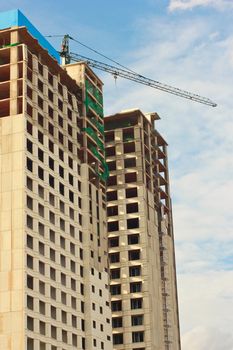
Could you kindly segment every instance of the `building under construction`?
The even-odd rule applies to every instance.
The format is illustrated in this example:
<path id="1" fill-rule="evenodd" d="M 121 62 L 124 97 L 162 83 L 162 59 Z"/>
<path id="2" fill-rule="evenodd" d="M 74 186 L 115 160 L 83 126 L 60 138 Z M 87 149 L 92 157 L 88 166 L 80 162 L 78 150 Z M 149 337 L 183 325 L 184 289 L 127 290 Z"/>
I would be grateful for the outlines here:
<path id="1" fill-rule="evenodd" d="M 167 159 L 167 144 L 154 127 L 155 120 L 160 119 L 156 113 L 144 114 L 138 109 L 123 112 L 104 118 L 102 84 L 100 79 L 87 63 L 82 61 L 61 66 L 59 54 L 19 10 L 0 13 L 0 248 L 0 350 L 63 350 L 80 349 L 159 350 L 180 350 L 180 344 L 172 216 Z"/>

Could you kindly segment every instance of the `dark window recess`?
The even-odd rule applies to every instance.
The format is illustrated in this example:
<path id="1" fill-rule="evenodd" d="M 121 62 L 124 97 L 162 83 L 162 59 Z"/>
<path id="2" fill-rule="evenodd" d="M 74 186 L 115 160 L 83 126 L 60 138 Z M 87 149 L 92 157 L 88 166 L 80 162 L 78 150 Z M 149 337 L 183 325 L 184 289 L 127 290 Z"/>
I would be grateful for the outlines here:
<path id="1" fill-rule="evenodd" d="M 54 170 L 54 161 L 50 156 L 49 158 L 49 168 L 52 170 Z"/>
<path id="2" fill-rule="evenodd" d="M 50 122 L 48 128 L 49 134 L 53 136 L 54 134 L 54 127 Z"/>
<path id="3" fill-rule="evenodd" d="M 108 225 L 108 232 L 118 231 L 119 229 L 119 222 L 117 221 L 112 221 L 114 222 L 109 222 Z"/>
<path id="4" fill-rule="evenodd" d="M 126 189 L 126 198 L 131 198 L 139 196 L 138 195 L 136 186 L 135 188 L 132 188 Z"/>
<path id="5" fill-rule="evenodd" d="M 136 158 L 128 158 L 124 160 L 124 168 L 127 168 L 136 167 Z"/>
<path id="6" fill-rule="evenodd" d="M 133 266 L 129 267 L 129 276 L 131 277 L 140 276 L 141 274 L 141 266 L 139 265 L 137 266 Z"/>
<path id="7" fill-rule="evenodd" d="M 27 319 L 27 329 L 33 331 L 34 329 L 34 319 L 33 318 L 28 316 Z"/>
<path id="8" fill-rule="evenodd" d="M 39 197 L 44 199 L 44 188 L 42 186 L 38 185 L 38 193 Z"/>
<path id="9" fill-rule="evenodd" d="M 33 237 L 29 235 L 27 235 L 27 247 L 31 248 L 32 250 L 33 248 Z"/>
<path id="10" fill-rule="evenodd" d="M 120 277 L 120 268 L 116 268 L 118 269 L 111 269 L 110 272 L 110 278 L 113 279 L 119 279 Z"/>
<path id="11" fill-rule="evenodd" d="M 113 334 L 113 344 L 115 345 L 119 344 L 123 344 L 123 333 L 119 333 L 117 334 Z"/>
<path id="12" fill-rule="evenodd" d="M 115 141 L 114 140 L 114 132 L 109 132 L 105 133 L 105 142 Z"/>
<path id="13" fill-rule="evenodd" d="M 50 139 L 49 141 L 49 149 L 53 154 L 54 152 L 54 144 Z"/>
<path id="14" fill-rule="evenodd" d="M 33 257 L 29 255 L 27 255 L 27 267 L 31 268 L 32 270 L 33 268 Z"/>
<path id="15" fill-rule="evenodd" d="M 27 150 L 28 152 L 33 153 L 33 143 L 29 140 L 27 138 Z"/>
<path id="16" fill-rule="evenodd" d="M 134 244 L 138 244 L 139 242 L 139 234 L 131 234 L 133 235 L 128 235 L 128 244 L 130 245 Z"/>
<path id="17" fill-rule="evenodd" d="M 122 301 L 120 300 L 116 300 L 118 301 L 112 301 L 111 303 L 111 307 L 112 311 L 121 311 L 122 309 Z"/>
<path id="18" fill-rule="evenodd" d="M 118 252 L 116 253 L 110 253 L 109 255 L 109 259 L 110 263 L 116 263 L 120 261 L 120 253 Z"/>
<path id="19" fill-rule="evenodd" d="M 27 188 L 32 191 L 33 189 L 33 180 L 31 178 L 27 177 Z"/>
<path id="20" fill-rule="evenodd" d="M 32 210 L 33 208 L 33 199 L 31 197 L 27 196 L 27 207 Z"/>
<path id="21" fill-rule="evenodd" d="M 107 192 L 107 201 L 113 201 L 118 199 L 117 191 L 111 191 Z"/>
<path id="22" fill-rule="evenodd" d="M 140 309 L 142 308 L 143 300 L 142 298 L 134 298 L 136 299 L 131 299 L 130 301 L 131 305 L 131 309 Z"/>
<path id="23" fill-rule="evenodd" d="M 138 332 L 132 332 L 132 341 L 133 343 L 142 342 L 144 341 L 144 332 L 142 331 Z"/>
<path id="24" fill-rule="evenodd" d="M 118 215 L 118 206 L 110 206 L 112 207 L 107 207 L 107 216 L 114 216 Z"/>
<path id="25" fill-rule="evenodd" d="M 55 181 L 53 176 L 51 175 L 49 175 L 49 184 L 53 189 L 54 187 L 54 181 Z"/>
<path id="26" fill-rule="evenodd" d="M 139 228 L 139 218 L 134 218 L 132 219 L 128 219 L 127 222 L 127 229 L 130 229 Z"/>
<path id="27" fill-rule="evenodd" d="M 59 167 L 59 174 L 63 179 L 64 177 L 64 168 L 60 166 Z"/>
<path id="28" fill-rule="evenodd" d="M 32 172 L 33 170 L 33 163 L 31 159 L 27 158 L 27 169 Z"/>
<path id="29" fill-rule="evenodd" d="M 130 293 L 138 293 L 142 291 L 142 282 L 134 282 L 130 283 Z"/>
<path id="30" fill-rule="evenodd" d="M 125 154 L 126 153 L 131 153 L 135 152 L 135 143 L 133 142 L 128 142 L 130 143 L 125 143 L 123 149 Z"/>
<path id="31" fill-rule="evenodd" d="M 116 153 L 115 148 L 116 147 L 109 147 L 105 149 L 106 155 L 107 156 L 115 156 Z"/>
<path id="32" fill-rule="evenodd" d="M 33 229 L 33 218 L 31 216 L 27 215 L 27 226 L 28 228 Z"/>
<path id="33" fill-rule="evenodd" d="M 38 140 L 42 145 L 44 141 L 44 136 L 42 132 L 38 131 Z"/>
<path id="34" fill-rule="evenodd" d="M 59 159 L 63 161 L 64 161 L 64 153 L 60 148 L 59 150 Z"/>
<path id="35" fill-rule="evenodd" d="M 33 277 L 29 275 L 27 275 L 27 286 L 28 288 L 33 290 Z"/>
<path id="36" fill-rule="evenodd" d="M 134 203 L 132 203 L 126 204 L 126 212 L 129 213 L 133 213 L 138 212 L 138 203 L 136 202 Z"/>
<path id="37" fill-rule="evenodd" d="M 43 127 L 44 125 L 44 120 L 43 116 L 39 113 L 38 114 L 38 124 Z"/>
<path id="38" fill-rule="evenodd" d="M 74 193 L 73 192 L 69 190 L 69 199 L 73 204 L 74 200 Z"/>
<path id="39" fill-rule="evenodd" d="M 129 173 L 125 174 L 125 181 L 126 183 L 130 183 L 137 182 L 137 173 L 135 172 L 131 173 Z"/>
<path id="40" fill-rule="evenodd" d="M 134 140 L 134 131 L 133 127 L 132 129 L 128 129 L 128 128 L 124 130 L 123 131 L 123 140 L 124 142 L 128 142 Z"/>
<path id="41" fill-rule="evenodd" d="M 110 287 L 110 291 L 111 295 L 117 295 L 121 294 L 121 285 L 119 284 L 115 285 L 111 285 Z"/>
<path id="42" fill-rule="evenodd" d="M 140 258 L 140 250 L 130 250 L 132 251 L 128 251 L 128 258 L 130 261 L 135 260 L 139 260 Z"/>
<path id="43" fill-rule="evenodd" d="M 32 135 L 33 133 L 33 127 L 31 123 L 29 122 L 27 122 L 27 132 Z"/>
<path id="44" fill-rule="evenodd" d="M 58 118 L 59 126 L 63 127 L 63 119 L 60 115 Z"/>
<path id="45" fill-rule="evenodd" d="M 134 326 L 142 325 L 143 323 L 143 315 L 134 315 L 132 316 L 131 317 L 131 325 Z"/>
<path id="46" fill-rule="evenodd" d="M 44 180 L 44 170 L 40 167 L 38 167 L 38 177 L 42 180 Z"/>
<path id="47" fill-rule="evenodd" d="M 27 338 L 27 349 L 34 350 L 34 340 L 31 338 Z"/>
<path id="48" fill-rule="evenodd" d="M 112 327 L 115 328 L 119 328 L 123 326 L 123 324 L 122 317 L 113 317 L 112 320 Z"/>
<path id="49" fill-rule="evenodd" d="M 48 93 L 48 97 L 51 102 L 53 102 L 53 93 L 49 88 Z"/>
<path id="50" fill-rule="evenodd" d="M 44 160 L 44 153 L 39 147 L 38 149 L 38 158 L 42 163 Z"/>
<path id="51" fill-rule="evenodd" d="M 109 176 L 108 180 L 107 181 L 107 185 L 109 186 L 113 186 L 117 185 L 117 176 Z"/>
<path id="52" fill-rule="evenodd" d="M 34 302 L 33 297 L 29 296 L 27 296 L 27 307 L 31 310 L 33 310 L 34 306 L 34 304 L 33 306 Z"/>
<path id="53" fill-rule="evenodd" d="M 38 86 L 39 92 L 40 90 L 43 94 L 43 88 L 44 84 L 43 83 L 39 78 L 38 81 Z"/>
<path id="54" fill-rule="evenodd" d="M 61 183 L 59 183 L 59 190 L 60 194 L 64 195 L 64 185 Z"/>
<path id="55" fill-rule="evenodd" d="M 118 247 L 119 245 L 119 237 L 111 237 L 113 238 L 109 238 L 108 243 L 109 241 L 109 247 Z"/>
<path id="56" fill-rule="evenodd" d="M 110 161 L 112 162 L 108 162 L 107 164 L 110 171 L 115 171 L 116 169 L 116 161 Z"/>

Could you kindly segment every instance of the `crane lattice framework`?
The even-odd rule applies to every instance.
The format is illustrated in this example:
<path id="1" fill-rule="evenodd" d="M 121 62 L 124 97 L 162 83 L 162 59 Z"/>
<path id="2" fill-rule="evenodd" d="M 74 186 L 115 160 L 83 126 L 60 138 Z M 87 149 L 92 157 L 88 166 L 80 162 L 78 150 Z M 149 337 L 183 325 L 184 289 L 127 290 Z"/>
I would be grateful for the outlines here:
<path id="1" fill-rule="evenodd" d="M 91 67 L 110 73 L 115 77 L 113 78 L 121 77 L 153 88 L 196 102 L 214 107 L 218 105 L 208 98 L 174 87 L 146 77 L 130 70 L 125 68 L 119 68 L 87 57 L 74 53 L 69 53 L 69 39 L 76 40 L 69 36 L 70 35 L 65 35 L 63 39 L 62 46 L 62 50 L 60 54 L 62 58 L 62 64 L 69 64 L 71 61 L 76 62 L 84 61 Z"/>

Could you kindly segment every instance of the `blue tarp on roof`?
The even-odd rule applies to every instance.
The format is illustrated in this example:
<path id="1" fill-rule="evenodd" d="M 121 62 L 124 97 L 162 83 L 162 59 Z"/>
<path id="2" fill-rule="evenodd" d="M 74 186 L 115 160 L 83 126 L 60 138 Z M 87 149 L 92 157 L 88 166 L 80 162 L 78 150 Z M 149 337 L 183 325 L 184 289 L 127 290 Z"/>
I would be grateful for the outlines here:
<path id="1" fill-rule="evenodd" d="M 37 39 L 40 45 L 48 51 L 51 56 L 55 58 L 59 63 L 60 61 L 60 57 L 58 53 L 55 49 L 46 39 L 33 25 L 23 14 L 20 10 L 16 9 L 18 10 L 13 10 L 5 12 L 0 12 L 0 30 L 3 29 L 9 28 L 15 26 L 23 26 L 27 27 L 28 32 L 36 39 Z"/>

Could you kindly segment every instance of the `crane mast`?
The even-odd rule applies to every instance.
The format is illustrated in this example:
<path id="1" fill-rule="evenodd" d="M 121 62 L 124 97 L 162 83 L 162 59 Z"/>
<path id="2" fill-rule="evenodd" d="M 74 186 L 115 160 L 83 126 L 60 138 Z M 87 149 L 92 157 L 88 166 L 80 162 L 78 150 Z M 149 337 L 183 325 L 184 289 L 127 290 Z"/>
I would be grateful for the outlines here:
<path id="1" fill-rule="evenodd" d="M 112 74 L 115 78 L 119 77 L 127 79 L 135 82 L 141 84 L 175 95 L 183 98 L 213 107 L 217 107 L 217 104 L 208 98 L 174 87 L 146 77 L 130 70 L 125 68 L 121 68 L 104 63 L 81 55 L 74 53 L 70 53 L 69 48 L 69 39 L 75 40 L 67 34 L 64 36 L 62 44 L 62 50 L 60 54 L 62 58 L 62 64 L 69 64 L 71 61 L 76 62 L 86 62 L 89 66 Z"/>

